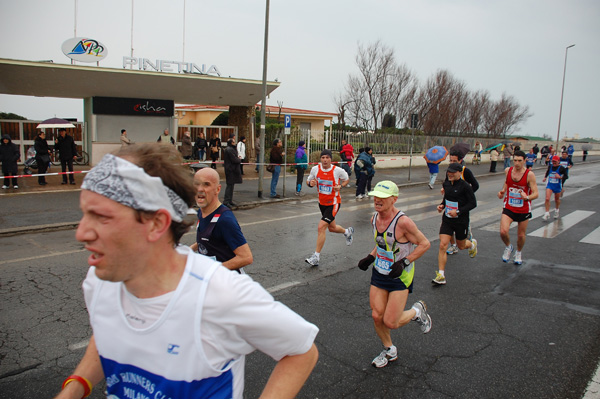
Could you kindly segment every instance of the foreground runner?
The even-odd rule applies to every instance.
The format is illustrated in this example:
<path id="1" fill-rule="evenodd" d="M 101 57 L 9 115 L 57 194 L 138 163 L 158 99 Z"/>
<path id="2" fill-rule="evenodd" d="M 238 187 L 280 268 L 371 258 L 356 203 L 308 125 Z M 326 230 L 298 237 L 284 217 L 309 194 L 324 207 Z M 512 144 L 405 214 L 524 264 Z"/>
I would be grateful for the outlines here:
<path id="1" fill-rule="evenodd" d="M 412 291 L 414 274 L 414 261 L 422 256 L 430 247 L 430 243 L 412 220 L 394 206 L 399 192 L 397 185 L 390 181 L 381 181 L 368 194 L 374 197 L 375 213 L 371 220 L 376 245 L 369 255 L 359 262 L 358 267 L 366 271 L 370 265 L 374 264 L 372 272 L 370 292 L 370 303 L 375 330 L 385 348 L 372 362 L 372 366 L 380 368 L 397 359 L 398 352 L 391 339 L 391 330 L 404 326 L 413 320 L 419 324 L 423 333 L 429 332 L 432 324 L 426 305 L 423 301 L 418 301 L 408 310 L 404 310 L 409 295 Z"/>
<path id="2" fill-rule="evenodd" d="M 320 253 L 325 243 L 327 230 L 334 233 L 344 234 L 347 246 L 352 244 L 354 230 L 352 226 L 346 229 L 336 224 L 335 217 L 340 208 L 341 202 L 340 189 L 349 183 L 349 178 L 347 173 L 343 169 L 332 164 L 332 152 L 326 149 L 321 152 L 320 163 L 313 167 L 307 179 L 307 186 L 312 187 L 317 186 L 319 195 L 319 206 L 322 216 L 318 226 L 318 234 L 315 254 L 304 260 L 312 266 L 318 266 L 320 259 Z"/>
<path id="3" fill-rule="evenodd" d="M 190 225 L 184 219 L 194 201 L 195 191 L 187 169 L 181 166 L 181 157 L 173 145 L 138 144 L 119 149 L 118 156 L 107 154 L 84 178 L 80 199 L 82 217 L 75 235 L 90 253 L 88 260 L 90 267 L 83 285 L 85 300 L 93 333 L 84 356 L 72 375 L 66 378 L 58 399 L 88 397 L 95 384 L 106 378 L 106 398 L 243 398 L 245 356 L 258 348 L 277 361 L 261 397 L 268 398 L 295 398 L 310 374 L 318 358 L 318 352 L 313 342 L 319 329 L 276 300 L 248 276 L 230 272 L 219 263 L 177 244 Z"/>
<path id="4" fill-rule="evenodd" d="M 517 234 L 517 250 L 514 257 L 514 264 L 518 265 L 522 265 L 522 257 L 521 252 L 524 246 L 526 238 L 526 232 L 529 220 L 532 216 L 531 211 L 531 200 L 538 198 L 538 192 L 535 175 L 529 167 L 525 168 L 523 164 L 526 157 L 523 151 L 516 151 L 513 156 L 514 166 L 505 170 L 505 181 L 502 188 L 498 193 L 498 198 L 502 199 L 504 197 L 503 211 L 501 216 L 500 233 L 502 240 L 506 246 L 502 258 L 503 262 L 509 262 L 514 248 L 511 243 L 509 234 L 510 226 L 513 221 L 518 223 Z"/>
<path id="5" fill-rule="evenodd" d="M 441 204 L 437 208 L 440 213 L 444 211 L 439 233 L 440 240 L 438 258 L 438 270 L 435 277 L 431 282 L 440 285 L 446 284 L 445 271 L 448 256 L 447 247 L 453 235 L 455 235 L 458 249 L 463 249 L 467 248 L 471 258 L 475 257 L 477 253 L 477 240 L 473 239 L 471 240 L 467 239 L 469 231 L 469 222 L 470 224 L 469 212 L 477 206 L 476 199 L 471 185 L 461 178 L 461 173 L 464 167 L 458 163 L 451 163 L 447 171 L 447 179 L 443 182 L 444 197 Z"/>

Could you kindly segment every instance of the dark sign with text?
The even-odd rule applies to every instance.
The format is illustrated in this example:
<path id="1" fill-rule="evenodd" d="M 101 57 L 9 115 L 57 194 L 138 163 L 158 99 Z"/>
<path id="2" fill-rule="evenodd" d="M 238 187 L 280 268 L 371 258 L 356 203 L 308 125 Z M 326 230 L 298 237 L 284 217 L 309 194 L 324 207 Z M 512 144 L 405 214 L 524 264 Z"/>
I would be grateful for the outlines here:
<path id="1" fill-rule="evenodd" d="M 166 116 L 170 117 L 174 115 L 174 101 L 170 100 L 142 99 L 126 98 L 104 97 L 93 97 L 93 114 L 114 115 L 154 116 Z"/>

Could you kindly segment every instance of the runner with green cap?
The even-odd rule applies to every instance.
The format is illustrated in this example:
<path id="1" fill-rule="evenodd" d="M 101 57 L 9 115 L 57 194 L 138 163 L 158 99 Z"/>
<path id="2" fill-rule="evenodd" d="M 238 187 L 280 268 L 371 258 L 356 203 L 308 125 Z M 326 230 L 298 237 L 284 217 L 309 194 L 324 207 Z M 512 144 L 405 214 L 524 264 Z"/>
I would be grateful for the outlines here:
<path id="1" fill-rule="evenodd" d="M 398 185 L 391 181 L 381 181 L 368 194 L 373 197 L 375 212 L 371 219 L 373 234 L 376 245 L 370 253 L 358 263 L 358 267 L 365 271 L 373 264 L 370 292 L 370 303 L 375 330 L 385 348 L 372 362 L 373 366 L 379 368 L 384 367 L 391 361 L 398 360 L 398 351 L 391 338 L 391 330 L 404 326 L 412 320 L 418 323 L 423 333 L 429 332 L 432 324 L 425 302 L 418 300 L 410 309 L 405 310 L 408 294 L 412 292 L 413 284 L 415 260 L 421 257 L 430 247 L 430 243 L 413 221 L 395 206 L 399 193 Z"/>

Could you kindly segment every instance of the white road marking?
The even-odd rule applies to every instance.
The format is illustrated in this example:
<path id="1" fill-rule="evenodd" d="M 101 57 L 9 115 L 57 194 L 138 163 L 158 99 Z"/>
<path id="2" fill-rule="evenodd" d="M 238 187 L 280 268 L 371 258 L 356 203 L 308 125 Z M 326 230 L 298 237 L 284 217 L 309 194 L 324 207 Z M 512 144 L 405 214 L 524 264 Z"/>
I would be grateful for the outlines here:
<path id="1" fill-rule="evenodd" d="M 300 284 L 300 282 L 298 281 L 291 281 L 293 282 L 288 282 L 277 285 L 266 289 L 268 292 L 272 294 L 278 291 L 294 286 Z"/>
<path id="2" fill-rule="evenodd" d="M 38 259 L 51 257 L 55 256 L 59 256 L 77 253 L 88 251 L 85 249 L 78 249 L 80 250 L 75 250 L 60 252 L 52 252 L 47 254 L 30 257 L 0 261 L 0 265 L 20 262 Z"/>
<path id="3" fill-rule="evenodd" d="M 600 245 L 600 226 L 593 231 L 582 239 L 581 238 L 580 242 L 592 244 Z"/>
<path id="4" fill-rule="evenodd" d="M 82 341 L 68 346 L 68 349 L 72 351 L 78 350 L 87 347 L 89 343 L 89 338 L 88 340 Z"/>
<path id="5" fill-rule="evenodd" d="M 528 234 L 528 236 L 548 238 L 554 238 L 571 227 L 585 219 L 594 214 L 596 212 L 590 211 L 577 210 L 565 216 L 563 216 L 548 224 Z"/>

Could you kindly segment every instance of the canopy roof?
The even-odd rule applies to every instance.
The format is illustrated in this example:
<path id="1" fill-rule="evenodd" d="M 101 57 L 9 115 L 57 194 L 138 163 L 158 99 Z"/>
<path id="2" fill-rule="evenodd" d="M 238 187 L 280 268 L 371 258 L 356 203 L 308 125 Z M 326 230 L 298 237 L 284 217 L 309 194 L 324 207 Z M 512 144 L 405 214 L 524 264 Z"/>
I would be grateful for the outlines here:
<path id="1" fill-rule="evenodd" d="M 25 95 L 43 97 L 74 98 L 82 99 L 96 96 L 172 100 L 176 103 L 206 104 L 236 106 L 253 106 L 262 100 L 262 81 L 219 77 L 209 75 L 172 73 L 86 66 L 4 59 L 0 59 L 0 94 Z M 279 86 L 279 82 L 267 82 L 267 95 Z"/>

